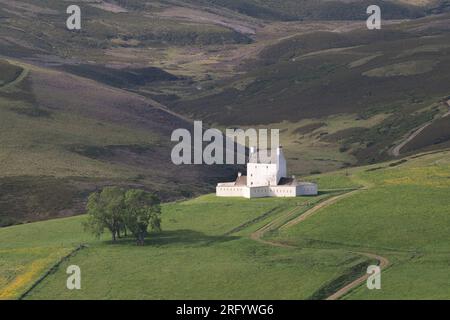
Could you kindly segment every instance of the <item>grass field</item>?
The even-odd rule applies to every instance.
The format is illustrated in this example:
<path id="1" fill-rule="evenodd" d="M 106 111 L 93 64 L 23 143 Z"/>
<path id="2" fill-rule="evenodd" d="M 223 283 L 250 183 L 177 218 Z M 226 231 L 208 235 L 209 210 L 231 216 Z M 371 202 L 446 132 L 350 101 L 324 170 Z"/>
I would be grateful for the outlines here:
<path id="1" fill-rule="evenodd" d="M 64 262 L 24 297 L 28 299 L 54 298 L 81 299 L 95 298 L 100 299 L 133 298 L 162 299 L 178 298 L 197 299 L 320 299 L 362 274 L 366 266 L 375 262 L 355 252 L 372 252 L 389 259 L 390 265 L 382 274 L 382 290 L 370 291 L 362 285 L 343 297 L 344 299 L 393 298 L 445 299 L 450 297 L 450 284 L 447 277 L 450 215 L 449 210 L 450 166 L 449 151 L 411 157 L 406 161 L 381 164 L 314 176 L 310 179 L 319 182 L 322 189 L 353 189 L 361 186 L 365 188 L 322 209 L 300 224 L 275 230 L 265 235 L 264 239 L 294 246 L 293 248 L 272 246 L 249 239 L 250 234 L 275 219 L 284 217 L 292 208 L 297 208 L 297 216 L 321 201 L 330 197 L 334 193 L 324 193 L 318 197 L 286 199 L 228 199 L 207 195 L 192 200 L 167 204 L 163 208 L 163 231 L 151 235 L 145 247 L 136 247 L 132 240 L 124 239 L 112 246 L 107 236 L 98 240 L 83 232 L 81 225 L 84 216 L 53 220 L 0 229 L 1 272 L 0 295 L 4 298 L 18 298 L 48 268 L 81 244 L 88 246 Z M 65 289 L 66 267 L 72 264 L 80 265 L 82 272 L 82 289 L 73 291 Z"/>
<path id="2" fill-rule="evenodd" d="M 366 185 L 367 189 L 340 201 L 300 224 L 272 234 L 270 239 L 297 246 L 321 249 L 343 248 L 355 252 L 372 252 L 383 256 L 391 260 L 391 265 L 382 275 L 382 290 L 371 291 L 362 286 L 345 296 L 346 299 L 404 299 L 408 298 L 429 299 L 450 299 L 450 282 L 448 276 L 448 244 L 450 240 L 450 199 L 448 195 L 450 188 L 450 169 L 449 152 L 435 154 L 409 158 L 407 162 L 400 164 L 394 162 L 390 165 L 374 166 L 365 170 L 358 169 L 350 170 L 353 179 Z"/>
<path id="3" fill-rule="evenodd" d="M 2 274 L 9 274 L 0 291 L 4 298 L 15 298 L 37 279 L 39 272 L 31 274 L 29 270 L 36 270 L 36 261 L 49 261 L 46 266 L 60 258 L 54 254 L 56 247 L 62 252 L 68 252 L 81 243 L 89 245 L 60 266 L 56 273 L 50 275 L 26 297 L 32 299 L 53 298 L 123 298 L 127 299 L 140 298 L 164 299 L 175 298 L 202 299 L 261 298 L 308 298 L 321 285 L 347 269 L 366 260 L 353 254 L 335 249 L 322 251 L 300 250 L 296 252 L 267 247 L 251 240 L 246 237 L 250 231 L 285 212 L 289 208 L 303 204 L 312 198 L 284 199 L 262 199 L 257 201 L 220 199 L 210 195 L 189 201 L 165 205 L 163 209 L 163 233 L 153 234 L 145 247 L 137 248 L 132 241 L 122 240 L 118 245 L 111 245 L 107 239 L 96 240 L 82 231 L 81 224 L 83 216 L 0 229 L 1 250 L 8 252 L 7 259 L 2 261 Z M 83 270 L 83 290 L 75 292 L 65 289 L 65 269 L 68 264 L 78 264 Z M 20 281 L 20 287 L 14 279 L 23 279 L 27 275 L 28 282 Z M 23 252 L 28 252 L 27 259 L 23 258 Z M 28 247 L 31 241 L 34 248 Z"/>

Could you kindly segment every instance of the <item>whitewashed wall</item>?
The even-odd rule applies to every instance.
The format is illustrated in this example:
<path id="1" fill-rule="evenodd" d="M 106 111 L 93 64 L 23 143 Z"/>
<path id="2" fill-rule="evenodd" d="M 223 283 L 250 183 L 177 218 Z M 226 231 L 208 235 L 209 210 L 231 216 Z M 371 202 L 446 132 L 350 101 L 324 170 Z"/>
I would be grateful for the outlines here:
<path id="1" fill-rule="evenodd" d="M 244 195 L 243 191 L 244 187 L 240 186 L 217 186 L 216 189 L 216 195 L 220 197 L 243 197 Z"/>
<path id="2" fill-rule="evenodd" d="M 252 187 L 275 185 L 278 183 L 277 176 L 277 164 L 265 164 L 247 163 L 247 186 Z"/>
<path id="3" fill-rule="evenodd" d="M 318 188 L 317 184 L 316 184 L 310 183 L 312 184 L 303 184 L 297 185 L 297 196 L 306 195 L 317 195 L 318 193 Z"/>

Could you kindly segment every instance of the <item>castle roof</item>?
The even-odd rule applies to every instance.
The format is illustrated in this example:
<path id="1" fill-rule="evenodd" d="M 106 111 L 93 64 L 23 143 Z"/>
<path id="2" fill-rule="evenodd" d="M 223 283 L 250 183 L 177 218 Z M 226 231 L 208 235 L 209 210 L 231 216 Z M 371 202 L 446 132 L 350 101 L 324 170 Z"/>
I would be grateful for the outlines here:
<path id="1" fill-rule="evenodd" d="M 248 163 L 272 164 L 276 164 L 278 160 L 277 155 L 277 151 L 275 148 L 274 150 L 270 149 L 261 149 L 255 150 L 254 148 L 250 148 L 249 160 Z"/>
<path id="2" fill-rule="evenodd" d="M 296 179 L 294 178 L 292 178 L 282 177 L 279 181 L 278 185 L 286 185 L 284 186 L 291 185 L 296 185 L 297 183 Z"/>
<path id="3" fill-rule="evenodd" d="M 238 176 L 234 184 L 236 186 L 246 186 L 247 184 L 247 176 L 241 176 L 243 175 L 239 176 Z"/>

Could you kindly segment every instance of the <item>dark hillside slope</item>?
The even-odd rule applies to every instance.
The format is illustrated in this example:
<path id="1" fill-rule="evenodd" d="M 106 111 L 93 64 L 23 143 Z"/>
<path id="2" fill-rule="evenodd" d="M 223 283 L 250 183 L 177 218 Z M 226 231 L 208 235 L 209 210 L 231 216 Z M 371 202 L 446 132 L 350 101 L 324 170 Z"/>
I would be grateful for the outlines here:
<path id="1" fill-rule="evenodd" d="M 83 212 L 84 202 L 89 193 L 106 185 L 135 186 L 155 191 L 165 200 L 187 197 L 212 190 L 216 182 L 234 177 L 236 173 L 232 167 L 176 166 L 171 162 L 171 149 L 174 144 L 170 140 L 171 132 L 178 128 L 191 128 L 191 124 L 153 105 L 151 101 L 131 93 L 102 85 L 94 81 L 60 72 L 23 64 L 17 64 L 24 73 L 19 78 L 0 88 L 0 142 L 2 146 L 0 153 L 1 172 L 0 179 L 0 226 L 22 222 L 46 219 L 53 217 L 70 215 Z M 13 63 L 2 62 L 0 66 L 7 71 Z"/>
<path id="2" fill-rule="evenodd" d="M 93 65 L 82 64 L 78 65 L 65 65 L 59 68 L 70 73 L 94 80 L 103 83 L 113 86 L 123 88 L 127 87 L 142 86 L 151 83 L 161 81 L 174 81 L 179 79 L 177 77 L 159 68 L 154 67 L 136 68 L 124 68 L 120 69 L 107 67 L 99 65 Z"/>
<path id="3" fill-rule="evenodd" d="M 219 6 L 227 8 L 249 16 L 265 19 L 284 20 L 357 20 L 366 19 L 366 8 L 370 5 L 380 5 L 383 9 L 383 14 L 386 19 L 417 18 L 423 16 L 433 8 L 435 12 L 440 12 L 446 8 L 445 1 L 439 1 L 433 4 L 431 0 L 429 5 L 412 5 L 402 1 L 362 0 L 347 1 L 343 0 L 286 0 L 282 1 L 272 0 L 189 0 L 190 3 Z"/>
<path id="4" fill-rule="evenodd" d="M 365 113 L 372 109 L 389 110 L 394 107 L 399 107 L 405 103 L 414 103 L 431 98 L 448 95 L 450 75 L 450 59 L 448 43 L 450 39 L 450 33 L 430 34 L 430 36 L 395 32 L 386 32 L 385 39 L 372 42 L 359 40 L 359 32 L 353 40 L 352 34 L 344 35 L 328 33 L 320 33 L 315 35 L 327 39 L 323 46 L 308 48 L 308 44 L 297 40 L 301 47 L 285 50 L 274 48 L 264 52 L 262 62 L 266 61 L 264 54 L 272 54 L 267 66 L 258 66 L 247 74 L 226 86 L 221 93 L 190 101 L 181 102 L 176 106 L 178 110 L 196 117 L 223 124 L 258 124 L 318 117 L 342 113 Z M 242 91 L 233 83 L 249 83 Z M 274 56 L 278 51 L 281 56 L 276 63 Z M 286 48 L 286 44 L 282 42 L 281 47 Z M 369 39 L 373 38 L 368 34 Z"/>
<path id="5" fill-rule="evenodd" d="M 436 121 L 431 125 L 422 131 L 421 134 L 405 145 L 405 146 L 401 151 L 404 153 L 414 153 L 419 151 L 423 151 L 432 150 L 438 148 L 444 149 L 445 148 L 450 148 L 450 118 L 448 115 L 447 117 L 440 119 Z"/>
<path id="6" fill-rule="evenodd" d="M 340 134 L 341 150 L 348 150 L 350 145 L 359 143 L 358 152 L 352 151 L 361 162 L 372 162 L 385 159 L 390 146 L 410 131 L 433 118 L 438 111 L 432 105 L 441 103 L 450 92 L 450 15 L 446 14 L 388 26 L 379 31 L 358 30 L 344 33 L 332 32 L 316 32 L 287 39 L 262 51 L 259 60 L 247 65 L 249 70 L 245 75 L 239 76 L 224 84 L 217 93 L 174 103 L 173 108 L 194 118 L 203 119 L 211 123 L 229 126 L 240 125 L 269 125 L 287 121 L 294 123 L 307 119 L 319 119 L 344 114 L 353 114 L 359 119 L 366 119 L 375 115 L 390 115 L 384 121 L 371 129 L 366 128 L 354 136 L 350 131 Z M 328 131 L 324 129 L 319 140 L 324 140 Z"/>

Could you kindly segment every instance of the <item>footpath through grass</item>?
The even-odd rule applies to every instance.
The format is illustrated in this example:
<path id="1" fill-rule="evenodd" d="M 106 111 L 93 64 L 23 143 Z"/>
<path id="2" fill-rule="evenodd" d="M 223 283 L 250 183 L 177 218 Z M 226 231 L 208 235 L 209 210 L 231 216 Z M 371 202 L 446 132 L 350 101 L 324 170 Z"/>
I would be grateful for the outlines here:
<path id="1" fill-rule="evenodd" d="M 320 210 L 300 224 L 266 233 L 265 239 L 292 245 L 296 248 L 275 247 L 249 239 L 251 233 L 275 220 L 285 216 L 295 208 L 299 215 L 315 204 L 337 193 L 324 193 L 317 197 L 286 199 L 243 199 L 217 198 L 212 194 L 188 201 L 166 204 L 163 209 L 163 232 L 152 234 L 145 247 L 137 247 L 131 239 L 123 239 L 116 245 L 111 244 L 108 237 L 97 240 L 83 231 L 81 226 L 84 216 L 42 222 L 0 229 L 0 294 L 2 298 L 16 299 L 59 259 L 81 244 L 89 246 L 63 263 L 27 295 L 28 299 L 307 299 L 323 298 L 360 275 L 368 265 L 375 262 L 355 252 L 371 252 L 388 258 L 391 264 L 382 274 L 382 289 L 369 291 L 363 284 L 346 295 L 346 299 L 374 299 L 430 298 L 445 299 L 450 297 L 450 285 L 448 276 L 450 232 L 450 151 L 410 158 L 406 161 L 352 169 L 315 177 L 321 181 L 321 188 L 346 189 L 364 185 L 366 187 Z M 72 264 L 80 266 L 82 273 L 82 290 L 66 290 L 66 267 Z"/>
<path id="2" fill-rule="evenodd" d="M 339 201 L 297 225 L 271 234 L 271 240 L 278 241 L 303 248 L 327 250 L 335 248 L 344 249 L 354 252 L 371 252 L 388 258 L 392 265 L 382 273 L 382 290 L 368 290 L 364 284 L 344 297 L 350 299 L 450 299 L 450 278 L 448 277 L 450 232 L 450 152 L 439 153 L 408 158 L 406 162 L 380 165 L 349 170 L 355 181 L 366 183 L 369 187 Z"/>
<path id="3" fill-rule="evenodd" d="M 356 255 L 338 249 L 326 250 L 294 250 L 270 247 L 248 239 L 249 233 L 296 206 L 300 208 L 307 202 L 318 201 L 327 195 L 316 198 L 276 199 L 259 199 L 255 200 L 218 198 L 208 195 L 189 201 L 164 205 L 163 213 L 163 232 L 151 235 L 146 247 L 137 247 L 132 240 L 124 239 L 114 246 L 107 238 L 96 240 L 82 230 L 81 223 L 85 216 L 36 223 L 0 229 L 0 250 L 9 250 L 9 257 L 2 256 L 1 274 L 10 274 L 3 281 L 0 291 L 4 294 L 3 298 L 16 298 L 34 282 L 44 270 L 44 266 L 16 286 L 15 279 L 22 278 L 42 259 L 47 259 L 47 267 L 81 243 L 89 246 L 61 264 L 55 273 L 51 274 L 25 297 L 31 299 L 54 299 L 58 298 L 73 299 L 176 299 L 301 299 L 311 297 L 320 286 L 365 260 Z M 66 267 L 72 264 L 79 265 L 82 271 L 82 290 L 66 290 Z M 56 257 L 55 252 L 62 252 Z"/>

